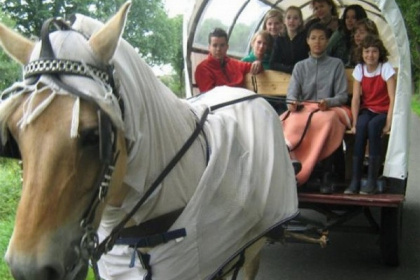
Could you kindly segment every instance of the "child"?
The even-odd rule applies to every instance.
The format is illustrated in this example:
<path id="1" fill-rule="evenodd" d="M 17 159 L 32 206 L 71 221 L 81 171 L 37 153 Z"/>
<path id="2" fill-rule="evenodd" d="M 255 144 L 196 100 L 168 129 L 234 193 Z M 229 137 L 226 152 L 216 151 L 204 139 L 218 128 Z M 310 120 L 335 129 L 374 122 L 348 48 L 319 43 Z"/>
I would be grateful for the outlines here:
<path id="1" fill-rule="evenodd" d="M 357 54 L 356 53 L 358 48 L 365 37 L 369 35 L 374 35 L 379 37 L 379 34 L 378 29 L 375 23 L 371 20 L 367 18 L 365 18 L 356 22 L 354 26 L 353 33 L 353 40 L 352 45 L 350 51 L 350 56 L 348 64 L 345 66 L 352 67 L 353 67 L 358 63 L 356 58 Z"/>
<path id="2" fill-rule="evenodd" d="M 295 6 L 291 6 L 286 10 L 285 17 L 286 33 L 283 35 L 276 38 L 275 40 L 273 52 L 270 61 L 270 69 L 288 73 L 292 73 L 294 66 L 297 62 L 307 58 L 309 51 L 309 47 L 306 41 L 306 35 L 303 29 L 303 19 L 301 9 Z"/>
<path id="3" fill-rule="evenodd" d="M 388 52 L 384 46 L 382 41 L 376 36 L 368 35 L 361 43 L 358 49 L 356 57 L 359 63 L 353 71 L 354 84 L 353 89 L 352 107 L 353 123 L 351 131 L 355 134 L 355 140 L 353 158 L 353 170 L 351 182 L 349 186 L 345 191 L 346 194 L 373 194 L 376 190 L 376 183 L 381 163 L 381 137 L 390 131 L 391 127 L 396 85 L 395 72 L 393 68 L 387 61 Z M 366 185 L 361 188 L 360 185 L 363 161 L 365 152 L 366 141 L 369 140 L 369 156 L 368 177 Z"/>
<path id="4" fill-rule="evenodd" d="M 330 56 L 340 58 L 344 64 L 347 64 L 349 60 L 351 47 L 352 47 L 352 33 L 357 21 L 367 18 L 367 14 L 363 7 L 357 4 L 353 4 L 346 7 L 344 11 L 341 19 L 339 28 L 334 32 L 329 41 L 327 49 L 327 52 Z"/>
<path id="5" fill-rule="evenodd" d="M 346 128 L 350 126 L 350 110 L 344 107 L 348 97 L 347 88 L 347 81 L 343 62 L 337 58 L 330 57 L 325 53 L 328 42 L 328 30 L 326 26 L 320 23 L 316 23 L 311 26 L 307 35 L 307 40 L 310 50 L 310 57 L 296 63 L 293 70 L 287 93 L 287 99 L 291 101 L 288 105 L 289 112 L 284 113 L 280 118 L 283 126 L 286 142 L 295 159 L 301 162 L 302 168 L 296 177 L 299 185 L 305 184 L 317 163 L 323 160 L 324 172 L 320 193 L 333 193 L 332 170 L 332 163 L 331 156 L 341 145 Z M 309 127 L 306 125 L 309 118 L 311 119 Z M 298 105 L 305 105 L 299 109 Z"/>
<path id="6" fill-rule="evenodd" d="M 272 42 L 272 38 L 269 32 L 264 30 L 261 30 L 255 33 L 251 41 L 251 46 L 252 50 L 248 56 L 242 58 L 242 61 L 251 62 L 257 61 L 261 61 L 262 65 L 265 70 L 269 70 L 269 63 L 271 51 L 273 43 Z"/>

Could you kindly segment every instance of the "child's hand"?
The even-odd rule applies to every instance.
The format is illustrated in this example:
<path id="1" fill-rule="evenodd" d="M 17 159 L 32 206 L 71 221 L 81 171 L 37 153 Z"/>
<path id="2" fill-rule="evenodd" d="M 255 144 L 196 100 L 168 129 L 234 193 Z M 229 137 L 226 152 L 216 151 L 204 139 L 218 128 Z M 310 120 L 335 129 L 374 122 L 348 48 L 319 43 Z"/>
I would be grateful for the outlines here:
<path id="1" fill-rule="evenodd" d="M 321 111 L 325 111 L 328 110 L 329 107 L 327 101 L 323 99 L 323 100 L 320 101 L 318 105 L 318 107 Z"/>
<path id="2" fill-rule="evenodd" d="M 293 101 L 287 104 L 288 110 L 292 112 L 297 111 L 298 103 L 297 101 Z"/>
<path id="3" fill-rule="evenodd" d="M 264 70 L 262 65 L 261 61 L 257 60 L 253 62 L 251 66 L 251 73 L 254 75 L 258 74 Z"/>
<path id="4" fill-rule="evenodd" d="M 354 126 L 352 126 L 350 130 L 351 134 L 356 134 L 356 127 Z"/>
<path id="5" fill-rule="evenodd" d="M 389 133 L 391 129 L 391 126 L 387 124 L 386 124 L 382 131 L 382 136 L 383 136 Z"/>

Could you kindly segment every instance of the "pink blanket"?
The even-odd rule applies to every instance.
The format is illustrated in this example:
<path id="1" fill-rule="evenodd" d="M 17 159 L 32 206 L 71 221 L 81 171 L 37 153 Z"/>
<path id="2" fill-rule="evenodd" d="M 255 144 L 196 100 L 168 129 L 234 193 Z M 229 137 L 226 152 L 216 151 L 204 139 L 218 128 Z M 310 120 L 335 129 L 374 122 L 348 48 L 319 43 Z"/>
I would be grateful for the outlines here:
<path id="1" fill-rule="evenodd" d="M 301 139 L 303 133 L 309 117 L 310 113 L 318 109 L 318 104 L 310 103 L 304 103 L 303 109 L 298 112 L 292 112 L 286 117 L 287 111 L 279 117 L 282 121 L 286 143 L 292 151 L 290 156 L 300 161 L 302 165 L 302 169 L 297 175 L 298 186 L 304 184 L 308 179 L 311 174 L 316 163 L 332 154 L 338 148 L 342 142 L 346 128 L 351 128 L 351 111 L 346 106 L 329 108 L 327 111 L 318 111 L 313 114 L 305 136 Z"/>

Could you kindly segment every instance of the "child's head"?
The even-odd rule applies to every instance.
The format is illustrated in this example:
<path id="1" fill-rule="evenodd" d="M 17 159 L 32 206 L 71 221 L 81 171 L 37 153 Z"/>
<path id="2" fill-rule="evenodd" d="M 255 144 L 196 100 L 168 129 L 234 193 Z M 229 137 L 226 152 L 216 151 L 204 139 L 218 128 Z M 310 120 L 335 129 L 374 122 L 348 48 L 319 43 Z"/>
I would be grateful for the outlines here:
<path id="1" fill-rule="evenodd" d="M 312 56 L 319 56 L 324 53 L 327 47 L 328 42 L 329 38 L 329 32 L 326 26 L 320 23 L 316 23 L 312 25 L 311 25 L 308 31 L 307 36 L 307 44 L 309 45 L 310 51 Z"/>
<path id="2" fill-rule="evenodd" d="M 316 17 L 322 20 L 322 19 L 327 18 L 333 16 L 338 17 L 338 11 L 337 7 L 333 1 L 334 0 L 312 0 L 311 2 L 311 6 L 313 10 L 315 17 Z"/>
<path id="3" fill-rule="evenodd" d="M 277 9 L 270 9 L 266 14 L 263 21 L 263 30 L 267 30 L 274 38 L 278 36 L 282 33 L 284 28 L 283 21 L 283 16 L 282 11 L 281 11 Z"/>
<path id="4" fill-rule="evenodd" d="M 357 50 L 356 58 L 358 63 L 371 64 L 375 64 L 387 62 L 389 53 L 385 47 L 382 41 L 378 36 L 372 35 L 367 35 L 363 40 Z"/>
<path id="5" fill-rule="evenodd" d="M 262 59 L 263 58 L 265 53 L 269 50 L 271 50 L 273 44 L 273 40 L 272 37 L 268 31 L 264 30 L 261 30 L 254 34 L 252 38 L 251 43 L 251 47 L 255 55 L 258 59 Z"/>
<path id="6" fill-rule="evenodd" d="M 228 36 L 225 30 L 224 30 L 220 28 L 215 28 L 214 30 L 210 32 L 208 37 L 209 43 L 208 49 L 210 54 L 215 58 L 218 59 L 222 59 L 226 56 L 229 45 L 228 44 Z"/>
<path id="7" fill-rule="evenodd" d="M 371 20 L 367 18 L 365 18 L 356 22 L 354 28 L 354 42 L 356 46 L 359 46 L 363 39 L 368 35 L 374 35 L 379 36 L 379 33 L 376 24 Z"/>
<path id="8" fill-rule="evenodd" d="M 288 31 L 289 32 L 298 32 L 302 30 L 303 28 L 303 17 L 302 12 L 300 8 L 296 6 L 290 6 L 286 9 L 285 14 L 285 24 Z"/>
<path id="9" fill-rule="evenodd" d="M 356 22 L 362 19 L 367 18 L 367 14 L 363 7 L 357 4 L 353 4 L 346 7 L 344 11 L 341 19 L 343 26 L 347 32 L 351 32 L 355 26 Z"/>

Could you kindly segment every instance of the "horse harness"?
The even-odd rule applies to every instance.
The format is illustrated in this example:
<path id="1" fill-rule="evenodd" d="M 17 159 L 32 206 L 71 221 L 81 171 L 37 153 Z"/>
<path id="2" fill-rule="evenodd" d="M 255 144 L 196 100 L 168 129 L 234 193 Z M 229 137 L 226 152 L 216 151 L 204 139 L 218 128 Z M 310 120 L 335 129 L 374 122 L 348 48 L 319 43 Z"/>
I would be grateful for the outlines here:
<path id="1" fill-rule="evenodd" d="M 116 129 L 110 118 L 97 104 L 92 97 L 61 81 L 59 75 L 65 74 L 76 75 L 92 78 L 91 73 L 113 88 L 113 93 L 118 99 L 121 111 L 124 116 L 124 105 L 115 86 L 112 65 L 108 65 L 103 68 L 84 64 L 78 61 L 63 60 L 55 58 L 49 37 L 51 23 L 59 30 L 73 30 L 68 23 L 61 19 L 52 18 L 44 22 L 41 32 L 42 45 L 40 59 L 31 62 L 24 67 L 24 79 L 31 79 L 34 84 L 42 75 L 49 75 L 59 87 L 92 104 L 97 108 L 99 136 L 99 153 L 102 166 L 95 183 L 95 193 L 89 206 L 85 211 L 80 224 L 83 231 L 83 235 L 80 242 L 81 253 L 84 258 L 90 260 L 95 274 L 95 279 L 100 279 L 97 263 L 101 256 L 111 250 L 114 244 L 128 245 L 135 248 L 152 247 L 165 243 L 171 240 L 186 237 L 186 229 L 179 229 L 167 232 L 169 228 L 182 212 L 183 208 L 158 217 L 133 227 L 125 228 L 126 224 L 162 182 L 187 151 L 201 133 L 209 113 L 220 108 L 240 102 L 257 98 L 262 96 L 256 94 L 212 106 L 206 109 L 198 122 L 193 132 L 178 152 L 147 190 L 138 202 L 102 242 L 100 244 L 97 232 L 92 225 L 98 205 L 103 202 L 107 194 L 112 176 L 119 153 L 116 149 Z M 5 145 L 0 145 L 0 157 L 6 157 L 20 159 L 21 155 L 16 141 L 10 136 Z M 150 267 L 148 261 L 150 257 L 146 254 L 142 254 L 135 249 L 130 266 L 133 266 L 136 252 L 148 273 L 145 279 L 151 279 Z M 235 276 L 243 262 L 239 262 L 235 271 Z"/>

